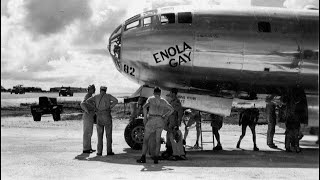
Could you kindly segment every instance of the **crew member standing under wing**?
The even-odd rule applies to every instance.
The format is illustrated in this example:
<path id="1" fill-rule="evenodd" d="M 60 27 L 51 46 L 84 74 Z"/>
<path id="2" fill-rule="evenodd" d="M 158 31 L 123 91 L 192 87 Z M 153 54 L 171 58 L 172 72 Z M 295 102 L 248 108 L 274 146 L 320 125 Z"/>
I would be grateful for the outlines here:
<path id="1" fill-rule="evenodd" d="M 183 122 L 185 125 L 185 130 L 183 143 L 186 144 L 186 139 L 188 135 L 189 131 L 189 129 L 195 122 L 196 124 L 197 137 L 195 145 L 192 147 L 196 149 L 200 148 L 199 143 L 199 139 L 201 132 L 200 125 L 201 127 L 201 118 L 200 111 L 194 110 L 186 110 L 185 113 L 183 120 Z M 186 124 L 186 119 L 189 119 L 187 123 Z"/>
<path id="2" fill-rule="evenodd" d="M 247 109 L 240 113 L 239 122 L 239 126 L 242 125 L 242 133 L 240 137 L 236 147 L 239 148 L 240 148 L 240 145 L 241 141 L 244 137 L 246 133 L 246 129 L 248 125 L 249 126 L 252 132 L 253 142 L 254 146 L 253 150 L 255 151 L 259 151 L 259 149 L 256 144 L 256 136 L 255 127 L 259 118 L 259 110 L 256 108 L 249 108 L 251 109 Z"/>
<path id="3" fill-rule="evenodd" d="M 160 150 L 160 142 L 162 130 L 164 129 L 165 123 L 165 119 L 169 117 L 174 111 L 174 110 L 170 104 L 164 99 L 161 96 L 160 98 L 161 92 L 160 88 L 156 87 L 154 90 L 154 96 L 148 98 L 148 99 L 146 103 L 143 107 L 144 117 L 144 123 L 145 127 L 143 143 L 142 151 L 142 155 L 140 159 L 137 160 L 138 163 L 146 163 L 146 155 L 148 148 L 149 140 L 150 136 L 154 131 L 156 135 L 155 145 L 156 147 L 155 157 L 153 157 L 155 165 L 156 164 L 158 164 L 158 157 Z M 149 108 L 149 111 L 146 110 Z"/>
<path id="4" fill-rule="evenodd" d="M 179 126 L 181 126 L 182 119 L 183 113 L 183 109 L 180 101 L 177 97 L 178 90 L 174 88 L 170 91 L 168 102 L 174 108 L 174 112 L 169 116 L 167 124 L 165 127 L 166 132 L 167 130 L 166 141 L 166 154 L 170 157 L 171 155 L 173 159 L 178 158 L 185 155 L 184 150 L 183 144 L 182 140 L 179 139 L 183 137 L 178 135 L 182 132 L 179 130 Z M 174 135 L 179 138 L 175 139 L 174 141 Z"/>
<path id="5" fill-rule="evenodd" d="M 210 114 L 210 119 L 213 121 L 211 122 L 213 137 L 213 146 L 214 144 L 214 138 L 216 138 L 217 142 L 217 146 L 212 148 L 214 149 L 212 150 L 222 150 L 222 146 L 221 146 L 219 130 L 220 130 L 223 124 L 223 117 L 218 115 L 212 114 Z"/>
<path id="6" fill-rule="evenodd" d="M 266 102 L 266 118 L 268 123 L 267 138 L 267 145 L 271 148 L 276 148 L 278 147 L 274 144 L 273 140 L 275 132 L 276 120 L 276 104 L 271 100 L 275 97 L 272 95 L 268 96 L 267 95 Z"/>

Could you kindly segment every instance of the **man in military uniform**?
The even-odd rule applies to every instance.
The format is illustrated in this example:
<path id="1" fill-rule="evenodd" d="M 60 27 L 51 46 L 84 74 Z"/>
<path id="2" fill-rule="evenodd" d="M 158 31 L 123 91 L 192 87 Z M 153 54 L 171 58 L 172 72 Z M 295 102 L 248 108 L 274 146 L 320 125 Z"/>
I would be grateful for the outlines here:
<path id="1" fill-rule="evenodd" d="M 188 135 L 189 129 L 195 122 L 196 124 L 196 129 L 197 133 L 196 142 L 194 146 L 192 146 L 196 149 L 200 148 L 199 143 L 199 139 L 201 132 L 201 118 L 200 111 L 194 110 L 186 110 L 184 115 L 183 122 L 185 125 L 185 131 L 184 136 L 183 143 L 186 144 L 186 139 Z M 189 119 L 187 123 L 186 124 L 186 119 Z"/>
<path id="2" fill-rule="evenodd" d="M 303 124 L 307 124 L 308 120 L 308 116 L 307 101 L 305 93 L 303 88 L 298 86 L 291 89 L 289 89 L 286 95 L 283 96 L 282 101 L 284 104 L 282 119 L 284 119 L 286 124 L 285 141 L 285 148 L 287 152 L 292 152 L 292 146 L 297 153 L 301 152 L 301 148 L 299 146 L 299 140 L 302 139 L 303 135 L 300 129 L 301 122 Z"/>
<path id="3" fill-rule="evenodd" d="M 112 150 L 112 121 L 111 110 L 118 102 L 117 98 L 116 98 L 110 94 L 106 94 L 107 88 L 106 86 L 101 86 L 100 89 L 100 94 L 98 94 L 86 100 L 87 103 L 95 104 L 97 119 L 97 133 L 98 137 L 97 152 L 97 156 L 102 156 L 103 144 L 103 137 L 104 131 L 106 131 L 107 147 L 107 155 L 114 155 L 114 153 Z"/>
<path id="4" fill-rule="evenodd" d="M 268 123 L 267 138 L 267 145 L 271 148 L 276 148 L 278 147 L 274 144 L 273 140 L 275 132 L 276 120 L 276 104 L 272 101 L 274 97 L 275 96 L 271 95 L 266 98 L 266 118 Z"/>
<path id="5" fill-rule="evenodd" d="M 222 146 L 220 140 L 220 136 L 219 131 L 221 128 L 223 124 L 223 117 L 218 115 L 212 114 L 210 114 L 210 119 L 212 120 L 211 122 L 213 137 L 213 146 L 214 144 L 214 138 L 216 138 L 217 142 L 217 146 L 212 148 L 214 149 L 212 150 L 222 150 Z"/>
<path id="6" fill-rule="evenodd" d="M 285 140 L 285 146 L 286 152 L 292 152 L 292 147 L 297 153 L 301 152 L 301 148 L 299 146 L 299 140 L 300 122 L 298 121 L 287 121 L 286 123 Z"/>
<path id="7" fill-rule="evenodd" d="M 244 137 L 246 133 L 246 129 L 248 125 L 249 126 L 252 132 L 253 142 L 254 146 L 253 150 L 255 151 L 259 151 L 259 149 L 256 144 L 256 138 L 255 127 L 259 118 L 259 110 L 256 108 L 249 108 L 251 109 L 247 109 L 240 113 L 239 122 L 239 126 L 242 125 L 242 133 L 239 139 L 236 147 L 239 148 L 240 148 L 240 145 L 241 141 Z"/>
<path id="8" fill-rule="evenodd" d="M 183 113 L 183 109 L 180 101 L 177 96 L 178 90 L 174 88 L 170 91 L 170 92 L 168 100 L 169 104 L 174 108 L 174 112 L 169 116 L 167 124 L 165 127 L 166 132 L 167 130 L 166 139 L 166 150 L 164 153 L 169 157 L 173 155 L 173 158 L 178 157 L 185 155 L 184 150 L 183 152 L 183 147 L 182 140 L 179 144 L 179 139 L 183 137 L 178 137 L 180 131 L 178 127 L 181 126 L 182 119 Z M 175 134 L 178 140 L 174 140 L 174 136 Z"/>
<path id="9" fill-rule="evenodd" d="M 156 164 L 158 164 L 158 157 L 160 150 L 160 143 L 162 130 L 164 129 L 166 120 L 174 111 L 173 107 L 164 99 L 160 96 L 161 92 L 160 88 L 156 87 L 154 90 L 154 96 L 148 98 L 147 102 L 146 103 L 143 107 L 144 116 L 144 120 L 143 121 L 145 125 L 144 137 L 143 141 L 142 154 L 141 158 L 136 161 L 139 163 L 146 163 L 146 155 L 148 147 L 150 135 L 154 132 L 155 132 L 156 136 L 155 145 L 156 143 L 155 153 L 155 157 L 153 157 L 155 165 Z"/>
<path id="10" fill-rule="evenodd" d="M 94 104 L 88 104 L 88 106 L 85 102 L 88 98 L 92 97 L 92 96 L 95 92 L 95 86 L 93 85 L 89 85 L 87 94 L 85 95 L 84 99 L 80 104 L 81 107 L 84 111 L 82 118 L 83 120 L 83 153 L 91 153 L 96 151 L 92 149 L 91 142 L 92 135 L 93 131 L 94 117 L 95 113 L 94 108 Z"/>

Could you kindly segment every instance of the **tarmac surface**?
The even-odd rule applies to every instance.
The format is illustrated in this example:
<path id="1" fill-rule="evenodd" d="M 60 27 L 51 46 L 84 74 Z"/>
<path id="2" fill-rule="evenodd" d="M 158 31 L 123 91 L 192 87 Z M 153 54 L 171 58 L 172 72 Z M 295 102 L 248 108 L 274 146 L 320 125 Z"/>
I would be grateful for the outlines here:
<path id="1" fill-rule="evenodd" d="M 270 149 L 266 144 L 266 137 L 267 125 L 257 125 L 257 144 L 260 149 L 258 152 L 252 151 L 253 147 L 251 131 L 249 127 L 239 149 L 235 147 L 242 129 L 237 125 L 224 125 L 220 132 L 223 151 L 212 151 L 213 144 L 203 144 L 203 150 L 189 149 L 195 142 L 196 132 L 195 128 L 191 128 L 187 140 L 187 161 L 161 161 L 157 165 L 147 156 L 147 164 L 137 164 L 136 159 L 140 158 L 141 151 L 131 149 L 124 140 L 124 130 L 129 120 L 115 119 L 113 124 L 113 151 L 117 154 L 113 156 L 106 156 L 105 143 L 102 157 L 97 157 L 95 153 L 87 154 L 82 154 L 82 120 L 67 120 L 54 122 L 50 115 L 42 118 L 41 122 L 34 122 L 31 117 L 1 117 L 1 179 L 13 179 L 137 179 L 163 179 L 167 180 L 172 179 L 287 179 L 319 179 L 319 146 L 315 144 L 318 136 L 305 135 L 300 142 L 302 149 L 302 153 L 284 153 L 284 129 L 276 127 L 275 143 L 280 149 Z M 212 133 L 203 133 L 203 141 L 212 141 Z M 96 149 L 97 140 L 95 126 L 91 145 Z M 210 124 L 205 124 L 203 129 L 210 129 Z M 166 146 L 162 145 L 161 150 L 165 150 Z M 180 129 L 184 132 L 184 126 Z M 164 131 L 161 137 L 165 137 Z"/>

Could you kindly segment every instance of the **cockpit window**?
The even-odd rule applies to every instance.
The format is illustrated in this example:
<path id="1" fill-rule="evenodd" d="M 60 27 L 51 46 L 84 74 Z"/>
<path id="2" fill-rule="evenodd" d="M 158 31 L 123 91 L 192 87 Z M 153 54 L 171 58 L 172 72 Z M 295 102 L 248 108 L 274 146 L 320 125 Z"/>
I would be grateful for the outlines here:
<path id="1" fill-rule="evenodd" d="M 134 21 L 130 23 L 125 26 L 125 30 L 133 29 L 139 27 L 140 26 L 140 22 L 141 21 L 138 20 Z"/>
<path id="2" fill-rule="evenodd" d="M 191 12 L 180 12 L 182 13 L 178 13 L 178 23 L 187 23 L 191 24 L 192 22 L 192 16 Z"/>
<path id="3" fill-rule="evenodd" d="M 143 27 L 147 27 L 150 26 L 151 22 L 152 24 L 152 17 L 146 17 L 145 19 L 144 17 L 143 23 Z"/>
<path id="4" fill-rule="evenodd" d="M 161 17 L 161 24 L 168 24 L 175 23 L 175 14 L 173 13 L 168 13 L 166 14 L 162 14 Z"/>

